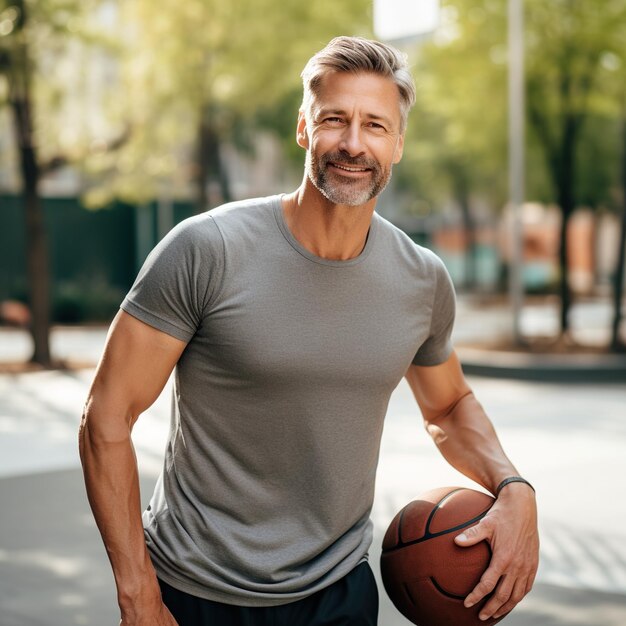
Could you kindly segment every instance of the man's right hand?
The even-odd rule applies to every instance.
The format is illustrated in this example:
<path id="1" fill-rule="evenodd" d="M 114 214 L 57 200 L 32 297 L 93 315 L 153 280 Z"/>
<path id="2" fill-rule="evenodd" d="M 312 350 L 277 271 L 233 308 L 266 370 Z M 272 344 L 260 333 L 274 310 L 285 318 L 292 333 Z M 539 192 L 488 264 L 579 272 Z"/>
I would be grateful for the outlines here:
<path id="1" fill-rule="evenodd" d="M 154 609 L 140 610 L 122 611 L 122 618 L 119 626 L 179 626 L 177 622 L 162 601 Z"/>

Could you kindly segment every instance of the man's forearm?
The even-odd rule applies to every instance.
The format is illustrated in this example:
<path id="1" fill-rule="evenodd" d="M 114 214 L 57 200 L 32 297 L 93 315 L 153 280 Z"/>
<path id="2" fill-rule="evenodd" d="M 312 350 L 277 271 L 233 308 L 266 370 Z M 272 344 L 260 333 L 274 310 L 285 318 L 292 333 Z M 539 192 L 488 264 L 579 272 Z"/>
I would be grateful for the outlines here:
<path id="1" fill-rule="evenodd" d="M 447 412 L 426 422 L 426 428 L 442 454 L 452 466 L 493 493 L 501 480 L 517 473 L 515 468 L 504 452 L 491 422 L 471 391 L 465 395 Z"/>
<path id="2" fill-rule="evenodd" d="M 148 553 L 143 532 L 137 463 L 129 432 L 124 436 L 113 437 L 102 435 L 97 428 L 90 429 L 90 420 L 84 417 L 79 434 L 79 446 L 88 498 L 112 566 L 118 593 L 118 601 L 122 610 L 136 603 L 160 599 L 158 584 Z"/>

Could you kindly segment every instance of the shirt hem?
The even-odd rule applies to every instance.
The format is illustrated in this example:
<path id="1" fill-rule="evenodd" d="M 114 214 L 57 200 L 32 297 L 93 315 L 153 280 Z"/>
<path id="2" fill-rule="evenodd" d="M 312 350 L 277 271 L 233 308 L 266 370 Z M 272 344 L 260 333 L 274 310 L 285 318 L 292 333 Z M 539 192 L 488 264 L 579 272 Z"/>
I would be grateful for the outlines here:
<path id="1" fill-rule="evenodd" d="M 163 332 L 177 339 L 187 342 L 193 337 L 195 333 L 184 330 L 144 309 L 140 306 L 127 298 L 120 305 L 121 309 L 130 315 L 154 328 Z"/>
<path id="2" fill-rule="evenodd" d="M 237 595 L 220 592 L 212 588 L 186 583 L 163 571 L 153 559 L 153 564 L 158 578 L 172 587 L 180 591 L 196 597 L 229 605 L 247 607 L 266 607 L 279 606 L 302 600 L 324 589 L 340 580 L 347 575 L 356 567 L 364 562 L 368 562 L 367 553 L 337 578 L 332 577 L 322 585 L 316 585 L 312 588 L 302 591 L 277 594 L 254 592 L 256 596 Z"/>

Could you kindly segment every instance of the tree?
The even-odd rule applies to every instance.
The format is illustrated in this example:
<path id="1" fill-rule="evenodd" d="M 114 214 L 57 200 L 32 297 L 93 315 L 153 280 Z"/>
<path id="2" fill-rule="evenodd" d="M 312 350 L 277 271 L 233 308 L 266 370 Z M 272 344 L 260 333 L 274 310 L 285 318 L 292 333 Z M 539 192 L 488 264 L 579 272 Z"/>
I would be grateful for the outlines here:
<path id="1" fill-rule="evenodd" d="M 73 42 L 102 45 L 104 41 L 91 26 L 80 23 L 84 12 L 93 11 L 98 2 L 71 0 L 0 0 L 0 77 L 6 81 L 7 100 L 12 116 L 25 221 L 28 289 L 32 320 L 30 329 L 35 347 L 31 360 L 44 366 L 50 366 L 52 362 L 49 343 L 50 319 L 50 283 L 48 245 L 40 188 L 42 179 L 75 160 L 80 162 L 90 152 L 81 145 L 86 143 L 83 138 L 61 141 L 62 119 L 56 115 L 68 97 L 55 74 L 55 66 Z M 122 133 L 109 143 L 100 141 L 99 150 L 114 150 L 125 141 L 126 133 Z"/>
<path id="2" fill-rule="evenodd" d="M 402 185 L 411 188 L 431 205 L 438 205 L 450 197 L 460 210 L 466 235 L 466 285 L 471 288 L 476 279 L 473 205 L 478 197 L 492 206 L 502 206 L 506 198 L 506 177 L 502 176 L 502 164 L 506 158 L 506 22 L 500 3 L 487 3 L 476 0 L 445 2 L 442 7 L 442 25 L 432 41 L 419 47 L 415 60 L 415 72 L 417 84 L 417 102 L 409 124 L 404 158 L 397 170 Z"/>
<path id="3" fill-rule="evenodd" d="M 620 337 L 620 329 L 623 318 L 622 304 L 624 292 L 624 267 L 626 260 L 626 90 L 625 88 L 622 104 L 621 127 L 621 141 L 622 145 L 621 166 L 621 224 L 618 249 L 616 257 L 616 265 L 614 274 L 613 303 L 614 313 L 611 328 L 611 349 L 616 352 L 620 351 L 624 351 L 626 347 Z"/>
<path id="4" fill-rule="evenodd" d="M 33 27 L 31 23 L 30 6 L 23 0 L 4 0 L 2 6 L 2 23 L 6 24 L 0 44 L 0 70 L 7 80 L 9 106 L 13 115 L 14 129 L 19 159 L 26 230 L 27 266 L 30 306 L 32 314 L 31 332 L 34 343 L 33 361 L 48 367 L 51 362 L 49 343 L 50 311 L 50 295 L 48 265 L 48 253 L 43 211 L 39 191 L 42 169 L 38 153 L 35 136 L 33 85 L 35 71 L 31 45 Z"/>
<path id="5" fill-rule="evenodd" d="M 601 11 L 595 3 L 582 0 L 558 0 L 548 4 L 533 0 L 528 3 L 527 68 L 528 110 L 529 120 L 544 155 L 546 165 L 562 215 L 559 258 L 560 264 L 561 331 L 564 335 L 569 329 L 569 312 L 571 304 L 571 293 L 568 281 L 568 248 L 566 244 L 569 220 L 576 206 L 575 184 L 579 173 L 581 144 L 584 125 L 593 111 L 596 82 L 602 71 L 601 61 L 604 53 L 620 48 L 619 34 L 626 19 L 626 3 L 620 0 L 604 3 Z"/>
<path id="6" fill-rule="evenodd" d="M 624 79 L 610 74 L 606 61 L 609 55 L 623 57 L 626 17 L 626 0 L 612 0 L 602 3 L 602 8 L 589 0 L 557 0 L 548 3 L 537 0 L 526 0 L 526 69 L 528 133 L 527 142 L 527 197 L 558 204 L 562 212 L 559 260 L 560 269 L 561 335 L 569 330 L 569 312 L 572 300 L 569 286 L 566 236 L 570 218 L 577 205 L 600 206 L 606 203 L 615 182 L 615 155 L 602 144 L 611 143 L 617 118 L 615 85 L 623 85 Z M 502 206 L 506 197 L 506 56 L 506 0 L 445 0 L 442 4 L 442 26 L 432 42 L 421 47 L 417 59 L 418 105 L 410 128 L 404 159 L 411 170 L 404 180 L 425 196 L 455 198 L 469 226 L 473 198 L 480 197 L 495 207 Z"/>
<path id="7" fill-rule="evenodd" d="M 234 0 L 227 2 L 212 0 L 189 0 L 182 4 L 176 0 L 163 0 L 156 6 L 149 0 L 121 1 L 120 30 L 125 36 L 116 103 L 112 103 L 112 115 L 128 116 L 133 129 L 133 138 L 116 159 L 102 159 L 94 173 L 105 178 L 90 194 L 92 202 L 103 204 L 114 195 L 136 202 L 144 202 L 159 195 L 164 184 L 170 193 L 184 195 L 190 183 L 194 185 L 197 210 L 230 199 L 229 173 L 223 154 L 225 144 L 236 142 L 243 146 L 257 123 L 259 110 L 271 111 L 299 82 L 299 74 L 308 57 L 334 35 L 349 33 L 368 33 L 371 19 L 369 2 L 365 0 L 348 0 L 338 3 L 327 0 L 305 3 L 295 0 Z M 207 198 L 207 185 L 210 181 L 219 190 L 215 198 Z M 265 116 L 265 126 L 272 125 L 272 115 Z M 294 128 L 297 113 L 294 109 L 291 120 Z"/>

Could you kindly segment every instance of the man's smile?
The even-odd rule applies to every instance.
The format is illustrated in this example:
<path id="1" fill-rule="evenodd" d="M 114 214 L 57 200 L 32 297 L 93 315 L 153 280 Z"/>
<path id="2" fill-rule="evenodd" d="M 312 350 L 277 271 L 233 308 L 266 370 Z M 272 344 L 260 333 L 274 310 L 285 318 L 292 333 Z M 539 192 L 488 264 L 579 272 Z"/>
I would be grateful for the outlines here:
<path id="1" fill-rule="evenodd" d="M 371 173 L 372 169 L 368 167 L 352 165 L 331 161 L 327 164 L 331 169 L 342 175 L 350 177 L 360 177 L 367 174 Z"/>
<path id="2" fill-rule="evenodd" d="M 332 162 L 331 165 L 342 170 L 350 172 L 363 172 L 370 171 L 369 168 L 361 167 L 350 166 Z"/>

